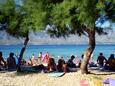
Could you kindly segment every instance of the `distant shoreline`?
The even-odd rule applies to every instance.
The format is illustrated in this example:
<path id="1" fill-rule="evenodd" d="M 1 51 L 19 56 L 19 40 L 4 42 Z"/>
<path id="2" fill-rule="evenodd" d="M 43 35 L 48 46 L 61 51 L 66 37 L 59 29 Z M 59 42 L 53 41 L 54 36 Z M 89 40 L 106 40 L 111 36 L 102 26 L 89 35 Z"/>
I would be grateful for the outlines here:
<path id="1" fill-rule="evenodd" d="M 88 46 L 88 44 L 29 44 L 26 46 L 49 46 L 47 45 L 52 46 L 57 46 L 55 45 L 60 46 L 78 46 L 76 45 L 80 46 L 78 45 L 83 46 L 81 45 L 86 46 Z M 0 44 L 0 46 L 22 46 L 24 44 Z M 107 46 L 111 45 L 109 46 L 115 46 L 115 44 L 96 44 L 96 46 L 109 45 Z"/>

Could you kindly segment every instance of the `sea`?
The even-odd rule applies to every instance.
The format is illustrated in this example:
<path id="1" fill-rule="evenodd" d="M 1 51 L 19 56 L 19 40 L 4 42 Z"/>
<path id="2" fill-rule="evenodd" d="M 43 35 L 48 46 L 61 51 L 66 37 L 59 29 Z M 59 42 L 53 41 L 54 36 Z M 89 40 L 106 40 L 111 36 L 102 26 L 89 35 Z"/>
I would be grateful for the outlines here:
<path id="1" fill-rule="evenodd" d="M 81 59 L 81 56 L 85 51 L 88 47 L 88 45 L 27 45 L 27 47 L 24 53 L 23 58 L 24 59 L 29 60 L 31 57 L 33 53 L 37 59 L 38 56 L 40 51 L 41 52 L 44 54 L 47 52 L 54 58 L 57 60 L 62 56 L 65 60 L 68 60 L 69 59 L 71 55 L 75 55 L 76 59 Z M 100 44 L 96 45 L 95 49 L 92 55 L 92 60 L 96 61 L 97 58 L 100 52 L 102 52 L 106 58 L 109 58 L 110 54 L 115 54 L 115 45 L 111 44 L 113 45 L 107 44 L 107 45 L 105 44 L 101 45 L 103 44 L 99 45 Z M 18 53 L 18 56 L 20 52 L 22 47 L 24 46 L 22 45 L 0 45 L 0 51 L 2 51 L 4 59 L 7 59 L 9 55 L 10 52 L 13 52 L 16 56 Z"/>

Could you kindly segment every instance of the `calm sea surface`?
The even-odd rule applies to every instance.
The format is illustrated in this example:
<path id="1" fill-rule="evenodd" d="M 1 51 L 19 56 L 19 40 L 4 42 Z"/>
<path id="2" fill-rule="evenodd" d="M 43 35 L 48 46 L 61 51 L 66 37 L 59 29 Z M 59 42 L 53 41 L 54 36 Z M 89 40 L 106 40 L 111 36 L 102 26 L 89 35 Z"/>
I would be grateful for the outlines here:
<path id="1" fill-rule="evenodd" d="M 76 57 L 80 58 L 81 57 L 81 53 L 82 55 L 88 46 L 86 45 L 28 45 L 24 54 L 24 59 L 28 59 L 33 55 L 31 54 L 35 54 L 35 57 L 38 57 L 39 52 L 43 52 L 43 54 L 47 52 L 49 52 L 50 56 L 51 55 L 56 59 L 58 59 L 58 56 L 63 56 L 66 61 L 73 53 Z M 96 60 L 98 55 L 99 55 L 100 51 L 101 53 L 102 51 L 107 59 L 111 53 L 115 54 L 115 45 L 97 45 L 93 53 L 93 60 Z M 4 52 L 3 53 L 3 57 L 6 59 L 8 56 L 10 52 L 14 52 L 15 54 L 17 53 L 19 54 L 22 47 L 22 45 L 0 45 L 0 51 Z"/>

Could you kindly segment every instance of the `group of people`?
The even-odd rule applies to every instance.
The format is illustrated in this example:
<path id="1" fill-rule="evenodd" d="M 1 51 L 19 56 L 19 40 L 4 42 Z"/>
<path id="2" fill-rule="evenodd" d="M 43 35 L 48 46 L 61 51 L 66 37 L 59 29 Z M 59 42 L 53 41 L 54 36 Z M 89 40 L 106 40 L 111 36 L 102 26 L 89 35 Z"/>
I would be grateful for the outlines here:
<path id="1" fill-rule="evenodd" d="M 70 58 L 66 63 L 63 57 L 61 57 L 59 58 L 57 63 L 56 63 L 54 58 L 51 56 L 50 56 L 48 52 L 45 54 L 43 56 L 41 51 L 36 59 L 34 55 L 34 53 L 31 57 L 29 61 L 25 60 L 21 61 L 21 65 L 27 66 L 31 66 L 36 68 L 34 69 L 40 70 L 38 69 L 43 70 L 46 72 L 58 71 L 61 72 L 68 72 L 77 71 L 77 67 L 79 67 L 80 67 L 82 60 L 79 60 L 78 64 L 76 67 L 76 63 L 74 63 L 75 56 L 73 54 Z M 93 66 L 99 66 L 100 69 L 115 70 L 115 61 L 114 54 L 111 54 L 109 58 L 108 57 L 108 61 L 103 54 L 104 53 L 100 53 L 97 59 L 97 63 L 94 65 L 93 63 Z M 0 70 L 2 70 L 4 68 L 8 68 L 8 70 L 16 70 L 17 64 L 16 65 L 16 60 L 14 56 L 14 53 L 11 52 L 9 55 L 9 58 L 8 56 L 7 61 L 5 61 L 2 55 L 2 52 L 0 52 Z M 83 60 L 84 55 L 82 55 L 81 57 Z M 89 63 L 89 65 L 92 65 L 92 63 Z"/>
<path id="2" fill-rule="evenodd" d="M 14 57 L 14 53 L 11 52 L 9 55 L 9 58 L 8 56 L 7 61 L 5 61 L 2 55 L 2 52 L 0 52 L 0 70 L 7 68 L 9 69 L 7 70 L 16 70 L 16 61 Z"/>
<path id="3" fill-rule="evenodd" d="M 66 62 L 65 61 L 63 57 L 60 57 L 56 65 L 55 59 L 51 56 L 50 56 L 48 52 L 44 55 L 43 56 L 41 51 L 37 58 L 35 58 L 34 53 L 32 56 L 29 61 L 23 61 L 25 62 L 21 65 L 24 65 L 29 66 L 27 65 L 32 66 L 39 70 L 40 68 L 40 70 L 44 70 L 44 72 L 50 72 L 54 71 L 63 72 L 73 71 L 74 70 L 70 70 L 74 68 L 75 69 L 78 67 L 76 65 L 73 61 L 75 57 L 73 54 L 70 59 Z"/>
<path id="4" fill-rule="evenodd" d="M 97 59 L 97 63 L 98 63 L 100 68 L 102 69 L 111 70 L 115 71 L 115 59 L 114 54 L 110 54 L 110 56 L 107 60 L 105 57 L 102 52 L 101 54 L 100 52 L 100 54 Z"/>

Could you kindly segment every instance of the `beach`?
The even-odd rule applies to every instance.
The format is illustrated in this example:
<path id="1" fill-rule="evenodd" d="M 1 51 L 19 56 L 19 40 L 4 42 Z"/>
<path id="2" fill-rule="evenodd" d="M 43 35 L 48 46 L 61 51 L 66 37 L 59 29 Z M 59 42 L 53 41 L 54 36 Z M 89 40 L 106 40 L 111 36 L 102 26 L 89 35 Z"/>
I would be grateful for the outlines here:
<path id="1" fill-rule="evenodd" d="M 53 77 L 49 76 L 49 73 L 29 73 L 25 72 L 21 73 L 17 73 L 16 71 L 12 72 L 7 72 L 9 71 L 1 72 L 0 70 L 0 86 L 82 86 L 81 83 L 85 81 L 85 83 L 90 84 L 85 86 L 110 86 L 108 85 L 102 84 L 102 80 L 109 78 L 111 78 L 115 79 L 115 72 L 109 72 L 101 71 L 93 69 L 89 69 L 89 72 L 90 70 L 91 74 L 86 74 L 88 75 L 81 74 L 79 70 L 76 72 L 71 72 L 67 73 L 60 77 Z M 74 60 L 82 58 L 80 57 L 82 53 L 83 49 L 85 49 L 86 45 L 82 46 L 84 45 L 79 46 L 73 45 L 69 46 L 65 45 L 66 46 L 61 45 L 57 47 L 56 45 L 53 45 L 49 46 L 30 46 L 25 53 L 24 57 L 22 58 L 27 59 L 29 58 L 24 58 L 27 56 L 25 55 L 31 56 L 31 55 L 34 51 L 35 56 L 39 51 L 44 51 L 43 54 L 48 51 L 52 56 L 53 57 L 55 58 L 57 64 L 57 60 L 60 59 L 56 56 L 60 55 L 64 56 L 64 60 L 67 61 L 70 57 L 71 54 L 69 53 L 73 53 L 76 57 L 77 52 L 76 51 L 77 48 L 79 52 L 78 56 L 79 55 L 80 58 L 75 57 L 77 58 Z M 94 57 L 92 58 L 93 60 L 97 59 L 97 55 L 98 56 L 100 51 L 104 52 L 105 57 L 106 56 L 107 57 L 113 52 L 115 48 L 115 45 L 98 45 L 96 50 L 95 50 L 93 55 Z M 4 46 L 0 47 L 0 50 L 3 49 L 3 55 L 9 55 L 7 54 L 11 52 L 9 51 L 13 51 L 15 53 L 21 48 L 20 46 L 16 46 L 12 45 L 13 46 Z M 106 54 L 107 54 L 109 55 L 107 56 Z M 69 56 L 69 57 L 66 56 L 70 55 Z M 53 54 L 50 53 L 52 52 Z M 5 57 L 7 56 L 2 56 Z M 17 48 L 18 50 L 16 50 Z M 73 52 L 74 50 L 74 54 Z M 44 48 L 41 48 L 42 47 Z M 82 50 L 79 50 L 80 49 Z M 107 50 L 108 48 L 108 51 Z M 68 51 L 69 50 L 71 51 Z"/>
<path id="2" fill-rule="evenodd" d="M 115 79 L 115 72 L 104 72 L 96 70 L 90 70 L 91 72 L 91 74 L 81 74 L 80 71 L 67 73 L 64 75 L 60 77 L 54 77 L 48 76 L 48 73 L 17 73 L 16 71 L 14 72 L 1 72 L 0 75 L 0 86 L 80 86 L 80 82 L 85 80 L 89 85 L 90 86 L 108 86 L 110 85 L 102 84 L 102 80 L 106 79 L 107 78 L 111 78 Z"/>

